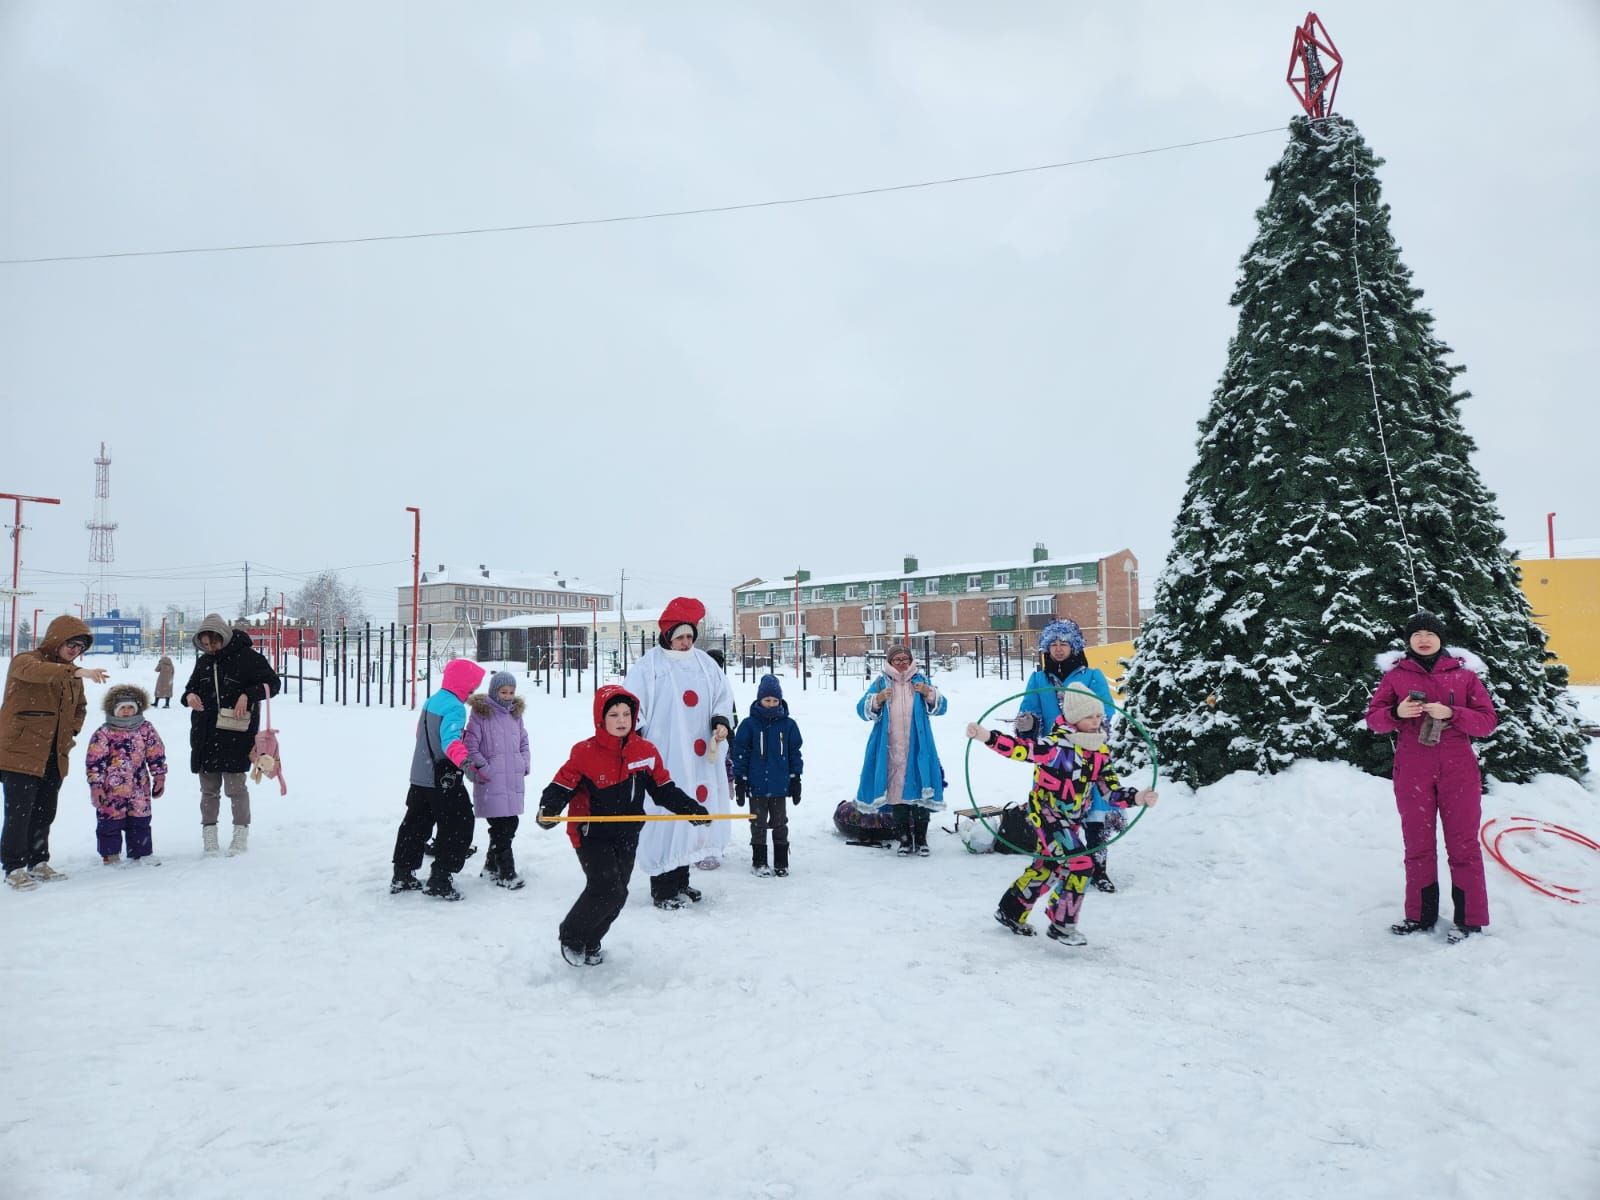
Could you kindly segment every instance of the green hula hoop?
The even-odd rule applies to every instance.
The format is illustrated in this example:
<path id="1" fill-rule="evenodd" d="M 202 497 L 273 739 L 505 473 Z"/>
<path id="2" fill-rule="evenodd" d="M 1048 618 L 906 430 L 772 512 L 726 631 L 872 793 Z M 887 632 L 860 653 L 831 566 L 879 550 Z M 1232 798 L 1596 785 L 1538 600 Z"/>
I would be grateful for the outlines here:
<path id="1" fill-rule="evenodd" d="M 967 794 L 977 821 L 993 835 L 996 840 L 1014 852 L 1034 859 L 1065 864 L 1092 855 L 1118 841 L 1133 829 L 1148 810 L 1142 806 L 1124 828 L 1102 843 L 1079 850 L 1070 857 L 1039 854 L 1038 847 L 1027 849 L 1016 845 L 1004 837 L 979 811 L 981 807 L 973 795 L 970 770 L 973 739 L 968 739 L 964 760 L 964 772 Z M 1112 708 L 1137 729 L 1150 752 L 1152 772 L 1150 787 L 1154 791 L 1159 779 L 1159 765 L 1155 744 L 1142 723 L 1121 707 L 1113 703 Z M 1071 685 L 1066 689 L 1034 688 L 1005 697 L 985 710 L 976 723 L 981 725 L 988 716 L 1003 705 L 1028 695 L 1060 691 L 1073 691 L 1100 700 L 1092 691 L 1079 685 Z"/>

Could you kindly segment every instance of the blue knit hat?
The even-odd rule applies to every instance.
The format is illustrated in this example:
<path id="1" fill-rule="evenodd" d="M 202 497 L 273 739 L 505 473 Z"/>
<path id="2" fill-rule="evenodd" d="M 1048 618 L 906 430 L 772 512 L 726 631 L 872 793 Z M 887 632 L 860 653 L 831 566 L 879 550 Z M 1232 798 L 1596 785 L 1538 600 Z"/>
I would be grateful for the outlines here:
<path id="1" fill-rule="evenodd" d="M 777 677 L 771 674 L 763 675 L 759 682 L 757 699 L 760 700 L 770 696 L 782 699 L 781 685 Z"/>
<path id="2" fill-rule="evenodd" d="M 1040 631 L 1039 648 L 1042 653 L 1048 651 L 1052 644 L 1058 641 L 1065 642 L 1073 652 L 1080 652 L 1084 649 L 1085 641 L 1080 628 L 1077 623 L 1069 619 L 1065 619 L 1050 622 Z"/>
<path id="3" fill-rule="evenodd" d="M 516 683 L 515 676 L 509 672 L 503 671 L 497 671 L 491 678 L 487 689 L 490 696 L 496 696 L 500 687 L 510 685 L 515 691 Z"/>

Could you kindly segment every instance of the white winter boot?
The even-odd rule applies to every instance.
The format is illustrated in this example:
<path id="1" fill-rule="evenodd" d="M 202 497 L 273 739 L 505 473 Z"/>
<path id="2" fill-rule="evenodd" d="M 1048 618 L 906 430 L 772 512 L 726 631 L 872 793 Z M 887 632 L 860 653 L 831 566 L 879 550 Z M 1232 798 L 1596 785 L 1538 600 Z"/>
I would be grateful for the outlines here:
<path id="1" fill-rule="evenodd" d="M 220 852 L 218 830 L 216 824 L 202 825 L 203 849 L 206 854 L 215 854 Z"/>
<path id="2" fill-rule="evenodd" d="M 235 825 L 233 829 L 232 838 L 227 851 L 227 856 L 235 856 L 246 852 L 248 848 L 248 841 L 249 825 Z"/>

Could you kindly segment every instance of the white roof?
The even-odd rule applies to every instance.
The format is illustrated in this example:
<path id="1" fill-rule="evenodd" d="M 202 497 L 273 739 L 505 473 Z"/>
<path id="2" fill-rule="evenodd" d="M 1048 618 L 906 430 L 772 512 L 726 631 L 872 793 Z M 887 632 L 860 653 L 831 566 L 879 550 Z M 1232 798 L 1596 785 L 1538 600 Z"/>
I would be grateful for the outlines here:
<path id="1" fill-rule="evenodd" d="M 1052 556 L 1039 562 L 1011 560 L 983 563 L 923 568 L 910 572 L 891 570 L 862 571 L 825 577 L 813 577 L 801 583 L 801 588 L 886 580 L 895 578 L 916 580 L 947 575 L 974 574 L 998 571 L 1025 571 L 1036 568 L 1083 565 L 1097 562 L 1117 552 L 1104 550 L 1073 556 Z M 793 589 L 794 582 L 780 577 L 739 588 L 739 593 Z"/>
<path id="2" fill-rule="evenodd" d="M 1562 559 L 1585 558 L 1600 558 L 1600 538 L 1557 539 L 1555 543 L 1556 557 Z M 1509 544 L 1509 548 L 1519 560 L 1549 559 L 1551 550 L 1547 539 L 1535 542 L 1518 542 Z"/>
<path id="3" fill-rule="evenodd" d="M 610 592 L 603 587 L 591 587 L 572 577 L 504 570 L 492 567 L 483 569 L 451 567 L 447 565 L 444 571 L 423 569 L 420 582 L 425 585 L 453 583 L 460 585 L 527 590 L 582 592 L 609 596 Z M 397 586 L 410 587 L 408 579 Z"/>
<path id="4" fill-rule="evenodd" d="M 520 615 L 481 624 L 480 629 L 556 628 L 558 614 L 553 611 Z M 626 625 L 641 624 L 655 625 L 660 619 L 660 609 L 627 609 L 624 615 Z M 595 618 L 588 607 L 560 612 L 560 624 L 566 626 L 594 624 Z M 598 622 L 615 624 L 618 618 L 616 609 L 601 609 L 598 614 Z"/>

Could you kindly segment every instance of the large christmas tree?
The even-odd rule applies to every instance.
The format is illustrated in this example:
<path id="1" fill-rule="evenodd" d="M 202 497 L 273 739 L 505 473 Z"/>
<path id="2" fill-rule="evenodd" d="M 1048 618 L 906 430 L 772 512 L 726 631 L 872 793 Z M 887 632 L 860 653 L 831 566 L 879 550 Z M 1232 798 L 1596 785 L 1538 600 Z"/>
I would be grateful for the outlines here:
<path id="1" fill-rule="evenodd" d="M 1149 728 L 1167 774 L 1200 786 L 1239 769 L 1271 774 L 1299 759 L 1344 760 L 1387 775 L 1393 744 L 1365 731 L 1362 713 L 1378 677 L 1376 654 L 1401 645 L 1399 630 L 1419 605 L 1442 617 L 1449 643 L 1480 656 L 1500 718 L 1499 731 L 1480 748 L 1486 774 L 1510 781 L 1552 771 L 1577 777 L 1585 768 L 1585 743 L 1562 668 L 1552 658 L 1520 587 L 1494 499 L 1471 466 L 1472 442 L 1461 425 L 1456 375 L 1394 242 L 1376 173 L 1379 164 L 1350 120 L 1332 117 L 1294 120 L 1232 299 L 1240 314 L 1226 367 L 1207 414 L 1151 619 L 1145 627 L 1124 684 L 1130 710 Z"/>

